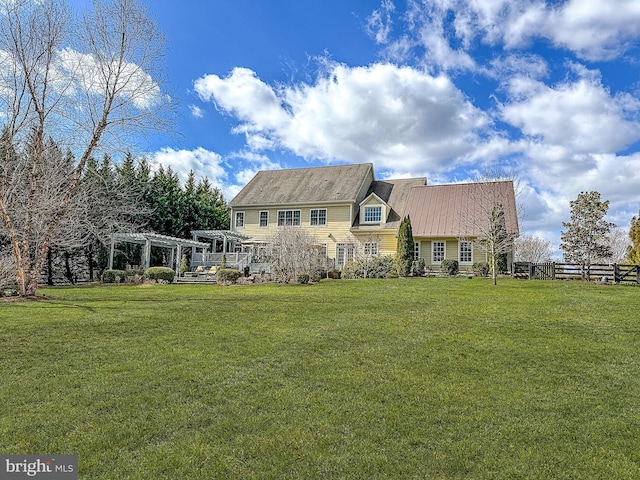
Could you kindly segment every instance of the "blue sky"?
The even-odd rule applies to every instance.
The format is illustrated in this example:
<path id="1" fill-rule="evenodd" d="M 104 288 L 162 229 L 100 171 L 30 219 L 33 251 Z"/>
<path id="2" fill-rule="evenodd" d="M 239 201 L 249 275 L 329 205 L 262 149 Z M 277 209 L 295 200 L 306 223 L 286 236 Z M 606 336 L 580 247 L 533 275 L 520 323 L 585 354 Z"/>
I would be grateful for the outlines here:
<path id="1" fill-rule="evenodd" d="M 373 162 L 379 179 L 426 175 L 430 184 L 469 180 L 483 170 L 499 167 L 513 170 L 520 179 L 520 201 L 526 208 L 521 232 L 544 237 L 558 248 L 561 222 L 570 220 L 570 202 L 582 191 L 598 190 L 611 203 L 609 218 L 627 232 L 631 218 L 640 208 L 640 5 L 637 0 L 385 0 L 381 1 L 224 0 L 147 1 L 147 6 L 166 36 L 166 91 L 180 103 L 175 136 L 159 135 L 143 148 L 154 162 L 172 166 L 184 178 L 190 169 L 220 187 L 228 200 L 259 170 L 333 164 Z"/>

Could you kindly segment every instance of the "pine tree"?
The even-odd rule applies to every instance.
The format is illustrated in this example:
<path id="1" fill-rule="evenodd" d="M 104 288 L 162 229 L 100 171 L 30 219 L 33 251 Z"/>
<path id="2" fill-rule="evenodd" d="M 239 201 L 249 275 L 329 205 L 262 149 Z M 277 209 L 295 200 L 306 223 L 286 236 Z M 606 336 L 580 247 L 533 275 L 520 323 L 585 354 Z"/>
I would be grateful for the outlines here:
<path id="1" fill-rule="evenodd" d="M 410 218 L 407 216 L 402 221 L 398 230 L 397 251 L 396 261 L 398 270 L 398 275 L 403 276 L 409 276 L 411 271 L 411 267 L 414 257 L 414 243 Z"/>

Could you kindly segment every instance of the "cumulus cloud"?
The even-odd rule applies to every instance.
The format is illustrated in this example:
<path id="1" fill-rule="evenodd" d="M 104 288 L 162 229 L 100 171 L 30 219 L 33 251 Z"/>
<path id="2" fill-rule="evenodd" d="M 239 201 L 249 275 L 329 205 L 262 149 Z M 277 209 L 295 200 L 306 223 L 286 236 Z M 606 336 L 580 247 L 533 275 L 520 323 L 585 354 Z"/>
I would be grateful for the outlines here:
<path id="1" fill-rule="evenodd" d="M 639 111 L 636 102 L 623 95 L 615 97 L 603 86 L 598 78 L 583 77 L 574 82 L 564 82 L 552 87 L 539 81 L 524 77 L 515 77 L 509 81 L 508 88 L 510 102 L 501 107 L 501 116 L 503 120 L 521 129 L 526 136 L 539 139 L 546 144 L 564 147 L 574 154 L 616 152 L 640 138 L 640 124 L 631 118 L 627 118 L 629 111 Z"/>
<path id="2" fill-rule="evenodd" d="M 200 147 L 193 150 L 177 150 L 166 147 L 154 153 L 151 158 L 151 163 L 156 166 L 161 165 L 165 167 L 171 167 L 178 175 L 182 183 L 186 180 L 190 171 L 193 170 L 197 178 L 207 177 L 212 185 L 219 188 L 224 192 L 227 187 L 227 175 L 222 161 L 222 157 L 218 154 Z"/>
<path id="3" fill-rule="evenodd" d="M 570 0 L 558 7 L 549 7 L 544 30 L 556 45 L 569 49 L 581 57 L 590 60 L 605 60 L 617 57 L 622 53 L 635 41 L 640 37 L 640 30 L 638 26 L 640 19 L 640 5 L 637 1 L 621 0 L 591 0 L 587 2 L 580 0 Z"/>
<path id="4" fill-rule="evenodd" d="M 237 68 L 225 78 L 214 75 L 206 75 L 195 82 L 195 89 L 202 100 L 213 101 L 220 110 L 237 118 L 240 123 L 233 131 L 247 135 L 247 145 L 256 150 L 263 148 L 284 148 L 302 157 L 320 159 L 325 161 L 374 162 L 379 168 L 401 172 L 417 169 L 439 168 L 457 161 L 472 150 L 482 132 L 490 123 L 488 116 L 472 105 L 446 76 L 433 76 L 413 68 L 380 63 L 365 67 L 350 67 L 340 64 L 331 64 L 325 74 L 319 76 L 315 83 L 273 87 L 260 80 L 252 70 Z"/>

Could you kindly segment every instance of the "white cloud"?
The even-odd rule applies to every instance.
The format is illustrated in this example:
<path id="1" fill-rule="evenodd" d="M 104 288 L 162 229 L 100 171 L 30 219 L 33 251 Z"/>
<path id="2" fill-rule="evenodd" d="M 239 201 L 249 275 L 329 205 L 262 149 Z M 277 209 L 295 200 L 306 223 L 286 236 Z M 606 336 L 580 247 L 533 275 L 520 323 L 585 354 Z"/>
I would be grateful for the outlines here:
<path id="1" fill-rule="evenodd" d="M 558 45 L 573 51 L 583 58 L 594 60 L 601 60 L 614 58 L 624 52 L 629 45 L 640 37 L 640 30 L 638 26 L 640 19 L 640 2 L 633 0 L 570 0 L 556 8 L 549 8 L 546 20 L 543 24 L 549 37 Z"/>
<path id="2" fill-rule="evenodd" d="M 152 155 L 151 160 L 152 164 L 156 166 L 161 165 L 165 167 L 171 167 L 178 175 L 182 183 L 186 180 L 190 171 L 193 170 L 197 178 L 207 177 L 210 182 L 213 186 L 221 189 L 227 199 L 227 175 L 222 162 L 222 157 L 218 154 L 200 147 L 193 150 L 176 150 L 166 147 Z"/>
<path id="3" fill-rule="evenodd" d="M 581 154 L 615 152 L 620 150 L 640 138 L 640 124 L 628 116 L 638 110 L 638 105 L 626 96 L 612 96 L 594 76 L 585 76 L 574 82 L 565 82 L 552 87 L 536 80 L 522 77 L 517 77 L 510 80 L 508 86 L 509 97 L 513 100 L 501 108 L 501 116 L 503 120 L 521 129 L 524 134 L 551 146 L 564 147 L 574 155 Z"/>
<path id="4" fill-rule="evenodd" d="M 447 77 L 429 75 L 413 68 L 378 63 L 367 67 L 351 67 L 331 63 L 326 74 L 320 76 L 315 83 L 273 88 L 262 81 L 249 69 L 235 69 L 226 79 L 210 74 L 195 82 L 196 90 L 202 99 L 212 101 L 227 114 L 234 115 L 241 122 L 233 131 L 247 135 L 247 145 L 255 150 L 285 148 L 300 156 L 328 161 L 374 162 L 378 168 L 396 171 L 400 173 L 417 169 L 442 168 L 472 151 L 480 133 L 489 125 L 489 118 L 469 102 Z"/>
<path id="5" fill-rule="evenodd" d="M 479 67 L 471 54 L 483 45 L 503 48 L 511 51 L 524 48 L 539 39 L 547 39 L 556 47 L 574 52 L 578 57 L 589 60 L 608 60 L 618 57 L 640 39 L 640 3 L 632 0 L 570 0 L 562 2 L 534 0 L 409 0 L 404 18 L 406 26 L 406 35 L 394 41 L 387 41 L 386 55 L 397 60 L 405 60 L 417 51 L 421 52 L 428 66 L 446 70 L 466 70 L 477 71 Z"/>
<path id="6" fill-rule="evenodd" d="M 288 124 L 289 119 L 281 104 L 281 100 L 274 89 L 262 82 L 251 69 L 236 67 L 227 78 L 221 78 L 214 74 L 206 75 L 193 83 L 195 89 L 202 101 L 213 101 L 219 109 L 235 116 L 244 123 L 238 128 L 238 132 L 279 130 Z"/>
<path id="7" fill-rule="evenodd" d="M 391 13 L 395 10 L 395 5 L 389 0 L 383 0 L 379 9 L 374 10 L 367 20 L 366 29 L 369 35 L 379 44 L 385 44 L 389 41 L 392 25 Z"/>
<path id="8" fill-rule="evenodd" d="M 190 109 L 192 115 L 196 118 L 203 118 L 204 116 L 204 111 L 199 107 L 195 105 L 189 105 L 189 109 Z"/>
<path id="9" fill-rule="evenodd" d="M 106 81 L 110 83 L 110 88 L 115 88 L 119 93 L 119 97 L 128 99 L 137 109 L 144 110 L 151 108 L 161 100 L 161 92 L 157 83 L 137 65 L 132 63 L 125 63 L 120 65 L 115 62 L 111 65 L 100 63 L 93 55 L 81 53 L 69 48 L 59 51 L 56 64 L 59 69 L 55 76 L 57 81 L 65 87 L 67 79 L 73 79 L 76 84 L 77 92 L 102 95 L 107 87 Z M 117 76 L 118 83 L 114 85 Z"/>

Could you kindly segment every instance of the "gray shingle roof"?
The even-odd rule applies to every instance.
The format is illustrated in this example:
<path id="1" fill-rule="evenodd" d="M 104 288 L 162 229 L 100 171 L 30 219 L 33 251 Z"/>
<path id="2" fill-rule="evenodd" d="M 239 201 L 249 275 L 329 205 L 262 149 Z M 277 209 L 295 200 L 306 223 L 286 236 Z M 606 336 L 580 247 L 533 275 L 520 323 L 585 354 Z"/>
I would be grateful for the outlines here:
<path id="1" fill-rule="evenodd" d="M 365 198 L 373 193 L 390 206 L 391 208 L 386 224 L 373 226 L 367 225 L 360 225 L 359 213 L 356 217 L 354 224 L 354 230 L 367 230 L 383 228 L 384 229 L 390 229 L 397 228 L 401 220 L 401 214 L 405 207 L 410 189 L 413 187 L 426 185 L 426 177 L 417 177 L 419 178 L 398 179 L 375 181 L 371 184 Z"/>
<path id="2" fill-rule="evenodd" d="M 513 182 L 509 181 L 500 181 L 496 182 L 457 184 L 416 187 L 410 189 L 406 206 L 401 216 L 410 215 L 413 237 L 444 237 L 477 236 L 481 233 L 473 228 L 474 223 L 488 221 L 487 208 L 482 206 L 482 202 L 493 205 L 498 202 L 504 206 L 506 228 L 509 232 L 518 234 L 519 230 Z"/>
<path id="3" fill-rule="evenodd" d="M 370 174 L 373 180 L 373 167 L 372 163 L 322 167 L 261 171 L 231 200 L 230 205 L 235 208 L 242 206 L 263 205 L 279 205 L 354 201 L 364 182 Z"/>

